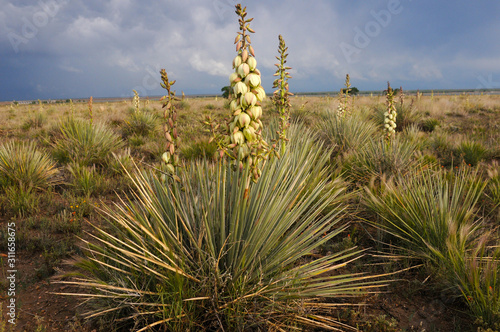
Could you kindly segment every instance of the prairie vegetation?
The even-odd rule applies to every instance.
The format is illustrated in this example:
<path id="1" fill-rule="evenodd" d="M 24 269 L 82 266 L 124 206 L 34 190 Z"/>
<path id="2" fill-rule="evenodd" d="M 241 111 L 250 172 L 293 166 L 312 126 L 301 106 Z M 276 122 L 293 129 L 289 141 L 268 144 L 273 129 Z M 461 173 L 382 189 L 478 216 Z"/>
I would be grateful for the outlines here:
<path id="1" fill-rule="evenodd" d="M 500 256 L 498 228 L 500 221 L 500 95 L 426 96 L 394 93 L 391 88 L 377 96 L 350 96 L 349 77 L 340 96 L 295 96 L 288 91 L 294 81 L 287 72 L 285 40 L 279 38 L 276 91 L 272 98 L 265 98 L 248 32 L 252 32 L 244 9 L 237 7 L 241 28 L 236 39 L 237 52 L 230 81 L 232 90 L 228 98 L 177 98 L 165 71 L 160 72 L 167 95 L 161 100 L 145 100 L 136 94 L 132 100 L 112 103 L 13 105 L 0 105 L 0 248 L 6 250 L 6 223 L 15 221 L 19 268 L 19 300 L 22 304 L 16 329 L 55 331 L 287 331 L 292 330 L 375 331 L 500 331 Z M 10 330 L 4 316 L 0 323 L 0 330 Z M 3 271 L 0 287 L 3 293 L 7 286 Z"/>

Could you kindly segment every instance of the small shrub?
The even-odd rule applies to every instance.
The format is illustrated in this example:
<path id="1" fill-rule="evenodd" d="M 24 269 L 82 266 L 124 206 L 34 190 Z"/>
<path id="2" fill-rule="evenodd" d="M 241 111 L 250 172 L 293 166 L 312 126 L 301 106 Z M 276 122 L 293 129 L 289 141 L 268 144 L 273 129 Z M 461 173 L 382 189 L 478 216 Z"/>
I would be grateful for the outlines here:
<path id="1" fill-rule="evenodd" d="M 132 147 L 139 147 L 145 144 L 146 142 L 145 138 L 144 137 L 140 135 L 135 134 L 129 137 L 128 138 L 128 144 Z"/>
<path id="2" fill-rule="evenodd" d="M 339 153 L 343 153 L 355 149 L 362 149 L 374 136 L 376 131 L 376 127 L 372 122 L 364 120 L 361 116 L 356 113 L 349 116 L 341 117 L 337 116 L 335 112 L 330 111 L 322 113 L 322 119 L 318 125 L 320 132 L 325 136 L 326 136 L 332 147 Z"/>
<path id="3" fill-rule="evenodd" d="M 100 165 L 105 165 L 111 152 L 117 150 L 123 146 L 123 143 L 119 136 L 114 133 L 111 129 L 102 123 L 91 123 L 87 121 L 79 120 L 70 117 L 62 121 L 59 125 L 56 137 L 55 138 L 53 154 L 56 159 L 61 163 L 76 162 L 83 166 Z"/>
<path id="4" fill-rule="evenodd" d="M 214 159 L 217 151 L 217 146 L 214 142 L 208 143 L 208 140 L 201 140 L 192 143 L 185 147 L 181 148 L 181 155 L 184 159 L 188 161 L 193 160 L 206 158 L 210 159 Z"/>
<path id="5" fill-rule="evenodd" d="M 124 136 L 136 135 L 143 136 L 147 136 L 153 132 L 156 128 L 158 124 L 158 120 L 155 114 L 153 113 L 142 111 L 133 111 L 124 122 L 123 130 Z"/>
<path id="6" fill-rule="evenodd" d="M 16 186 L 26 189 L 30 188 L 37 189 L 45 189 L 50 186 L 60 183 L 59 172 L 54 161 L 42 150 L 38 150 L 34 142 L 17 142 L 11 141 L 0 146 L 0 185 Z"/>
<path id="7" fill-rule="evenodd" d="M 427 140 L 426 146 L 429 150 L 439 158 L 442 165 L 445 166 L 449 166 L 453 164 L 458 164 L 454 160 L 454 142 L 449 135 L 434 132 L 432 136 Z"/>
<path id="8" fill-rule="evenodd" d="M 21 188 L 19 187 L 11 186 L 6 188 L 5 189 L 5 195 L 6 205 L 7 209 L 13 213 L 13 214 L 23 216 L 23 217 L 34 214 L 37 209 L 39 205 L 39 197 L 37 193 L 31 188 Z"/>
<path id="9" fill-rule="evenodd" d="M 24 130 L 28 130 L 32 128 L 42 128 L 43 126 L 46 122 L 46 117 L 43 113 L 37 112 L 36 114 L 31 117 L 22 124 L 22 129 Z"/>
<path id="10" fill-rule="evenodd" d="M 437 119 L 432 118 L 428 118 L 420 122 L 420 126 L 424 132 L 433 132 L 436 128 L 436 127 L 440 125 L 440 121 Z"/>
<path id="11" fill-rule="evenodd" d="M 455 157 L 457 161 L 462 161 L 471 166 L 476 166 L 479 162 L 485 158 L 487 154 L 487 150 L 481 143 L 466 139 L 459 143 L 454 152 Z"/>
<path id="12" fill-rule="evenodd" d="M 458 174 L 448 173 L 444 174 L 426 170 L 417 175 L 411 174 L 405 177 L 400 177 L 397 181 L 384 183 L 380 191 L 375 187 L 368 189 L 365 204 L 370 209 L 379 215 L 383 219 L 380 223 L 372 222 L 378 227 L 397 237 L 401 242 L 402 246 L 416 256 L 423 259 L 429 259 L 435 266 L 440 267 L 444 264 L 449 264 L 450 254 L 448 245 L 455 245 L 462 250 L 466 250 L 475 238 L 479 226 L 475 221 L 475 208 L 484 190 L 484 181 L 480 180 L 477 174 L 466 168 L 460 170 Z"/>
<path id="13" fill-rule="evenodd" d="M 500 206 L 500 165 L 496 162 L 494 162 L 488 167 L 487 172 L 489 180 L 486 191 L 487 195 L 495 207 Z"/>
<path id="14" fill-rule="evenodd" d="M 133 168 L 133 162 L 132 157 L 130 153 L 130 148 L 127 148 L 117 153 L 112 152 L 112 157 L 108 164 L 108 170 L 114 175 L 123 175 L 127 172 L 125 170 L 131 171 Z"/>
<path id="15" fill-rule="evenodd" d="M 67 167 L 72 176 L 72 185 L 76 193 L 88 197 L 102 190 L 104 186 L 104 180 L 100 174 L 96 170 L 95 165 L 90 167 L 86 166 L 82 166 L 76 163 L 73 163 Z"/>
<path id="16" fill-rule="evenodd" d="M 396 121 L 397 127 L 399 131 L 403 130 L 409 126 L 418 124 L 421 120 L 424 114 L 417 108 L 413 102 L 401 104 L 400 102 L 396 103 L 396 108 L 398 116 Z"/>
<path id="17" fill-rule="evenodd" d="M 175 105 L 176 108 L 180 110 L 189 110 L 191 105 L 190 104 L 187 100 L 180 100 L 182 101 L 178 101 Z"/>
<path id="18" fill-rule="evenodd" d="M 468 306 L 476 320 L 475 324 L 481 325 L 478 331 L 496 331 L 500 330 L 500 249 L 498 246 L 500 243 L 496 238 L 496 245 L 492 247 L 486 244 L 491 241 L 487 232 L 471 250 L 464 254 L 461 250 L 454 250 L 453 274 L 450 274 L 454 280 L 456 285 L 460 290 L 464 301 Z"/>
<path id="19" fill-rule="evenodd" d="M 416 144 L 405 139 L 397 135 L 395 138 L 388 142 L 382 138 L 374 139 L 370 139 L 367 144 L 347 154 L 342 166 L 346 177 L 353 182 L 359 185 L 368 184 L 373 178 L 379 179 L 384 176 L 389 177 L 396 177 L 411 173 L 415 170 L 425 166 L 425 160 L 417 157 L 418 148 Z"/>

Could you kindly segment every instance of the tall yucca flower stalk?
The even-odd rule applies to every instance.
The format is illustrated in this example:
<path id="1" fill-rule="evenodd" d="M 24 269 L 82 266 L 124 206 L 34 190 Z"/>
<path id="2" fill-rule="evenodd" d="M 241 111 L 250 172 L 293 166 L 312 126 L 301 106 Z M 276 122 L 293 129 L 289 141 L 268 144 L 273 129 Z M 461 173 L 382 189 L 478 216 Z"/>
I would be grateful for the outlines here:
<path id="1" fill-rule="evenodd" d="M 389 81 L 386 95 L 387 110 L 384 114 L 385 118 L 384 123 L 384 128 L 385 136 L 387 140 L 391 139 L 395 135 L 396 123 L 396 118 L 397 114 L 396 109 L 394 103 L 394 92 L 390 85 Z"/>
<path id="2" fill-rule="evenodd" d="M 277 70 L 274 75 L 279 77 L 273 82 L 273 88 L 279 88 L 274 91 L 272 100 L 280 115 L 280 121 L 278 134 L 281 141 L 281 154 L 285 152 L 287 137 L 287 130 L 290 125 L 289 123 L 290 117 L 290 106 L 291 108 L 290 98 L 293 94 L 289 92 L 289 86 L 288 81 L 291 77 L 288 71 L 292 68 L 285 65 L 287 61 L 286 59 L 288 55 L 287 51 L 288 47 L 286 47 L 285 41 L 281 35 L 279 35 L 279 45 L 278 50 L 279 56 L 275 56 L 279 63 L 275 64 Z"/>
<path id="3" fill-rule="evenodd" d="M 239 17 L 240 30 L 235 38 L 236 50 L 238 54 L 233 61 L 233 67 L 235 71 L 230 75 L 230 82 L 232 89 L 232 99 L 230 103 L 231 117 L 228 124 L 227 136 L 229 137 L 228 154 L 237 161 L 239 167 L 242 168 L 247 163 L 251 169 L 251 177 L 253 181 L 257 181 L 261 174 L 261 170 L 260 165 L 261 161 L 267 158 L 268 145 L 262 137 L 262 123 L 260 119 L 262 115 L 261 103 L 264 99 L 266 95 L 261 83 L 261 76 L 260 71 L 256 68 L 257 64 L 250 37 L 247 33 L 255 33 L 249 26 L 253 18 L 247 19 L 246 7 L 242 8 L 239 3 L 236 7 L 236 13 Z"/>
<path id="4" fill-rule="evenodd" d="M 133 90 L 134 94 L 134 96 L 132 101 L 136 112 L 138 112 L 140 107 L 140 98 L 138 92 L 135 90 Z"/>
<path id="5" fill-rule="evenodd" d="M 349 99 L 349 92 L 351 89 L 350 78 L 349 74 L 346 74 L 345 84 L 345 88 L 341 89 L 339 93 L 339 105 L 337 111 L 337 115 L 341 117 L 343 117 L 350 112 Z"/>
<path id="6" fill-rule="evenodd" d="M 400 107 L 403 108 L 404 104 L 404 100 L 405 96 L 402 86 L 401 85 L 398 93 L 400 103 Z"/>
<path id="7" fill-rule="evenodd" d="M 92 95 L 89 99 L 88 105 L 90 120 L 92 124 L 93 122 L 93 98 Z"/>
<path id="8" fill-rule="evenodd" d="M 161 86 L 167 90 L 167 95 L 163 96 L 160 100 L 164 100 L 163 104 L 164 112 L 164 134 L 167 142 L 165 147 L 166 151 L 162 156 L 162 160 L 165 162 L 167 170 L 177 179 L 175 172 L 175 168 L 180 165 L 179 157 L 177 152 L 178 148 L 178 144 L 177 117 L 177 112 L 175 108 L 174 101 L 179 101 L 179 98 L 175 96 L 175 92 L 172 88 L 176 81 L 169 81 L 167 72 L 162 68 L 160 72 L 162 81 Z"/>

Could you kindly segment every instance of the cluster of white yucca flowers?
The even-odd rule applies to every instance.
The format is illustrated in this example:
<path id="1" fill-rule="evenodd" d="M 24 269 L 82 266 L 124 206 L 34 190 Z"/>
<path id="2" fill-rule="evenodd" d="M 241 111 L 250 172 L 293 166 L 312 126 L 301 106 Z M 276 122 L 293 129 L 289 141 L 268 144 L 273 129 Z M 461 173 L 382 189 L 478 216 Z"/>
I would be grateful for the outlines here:
<path id="1" fill-rule="evenodd" d="M 135 90 L 133 90 L 134 94 L 133 100 L 132 101 L 136 112 L 138 112 L 140 108 L 140 98 L 138 92 Z"/>
<path id="2" fill-rule="evenodd" d="M 394 92 L 390 85 L 388 81 L 388 87 L 386 96 L 387 104 L 387 110 L 384 114 L 385 117 L 384 122 L 384 128 L 385 134 L 387 139 L 389 139 L 395 135 L 396 123 L 396 118 L 397 114 L 396 109 L 394 105 Z"/>
<path id="3" fill-rule="evenodd" d="M 267 158 L 268 145 L 262 137 L 262 123 L 260 119 L 262 115 L 262 110 L 261 103 L 267 95 L 261 85 L 261 73 L 257 68 L 257 64 L 254 51 L 251 45 L 251 40 L 247 32 L 251 33 L 255 32 L 248 25 L 254 18 L 246 19 L 246 7 L 243 9 L 239 3 L 236 7 L 236 12 L 239 17 L 240 29 L 235 39 L 236 49 L 238 54 L 233 61 L 233 67 L 234 71 L 229 78 L 232 89 L 230 107 L 231 113 L 231 117 L 228 123 L 228 131 L 229 143 L 227 147 L 233 152 L 229 154 L 238 162 L 239 167 L 242 168 L 244 164 L 248 164 L 251 168 L 253 181 L 257 181 L 261 174 L 259 166 L 260 161 Z"/>
<path id="4" fill-rule="evenodd" d="M 349 74 L 346 74 L 345 87 L 346 88 L 340 89 L 339 96 L 339 104 L 337 108 L 337 116 L 342 117 L 343 117 L 350 112 L 349 107 L 349 92 L 351 89 L 350 78 Z"/>

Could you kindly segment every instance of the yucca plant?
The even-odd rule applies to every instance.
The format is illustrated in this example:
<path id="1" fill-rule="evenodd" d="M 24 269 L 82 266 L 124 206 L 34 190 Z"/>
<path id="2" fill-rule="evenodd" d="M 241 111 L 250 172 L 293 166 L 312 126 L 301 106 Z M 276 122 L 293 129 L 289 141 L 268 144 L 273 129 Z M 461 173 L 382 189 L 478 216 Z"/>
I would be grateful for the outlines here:
<path id="1" fill-rule="evenodd" d="M 181 182 L 170 181 L 168 186 L 155 174 L 140 171 L 131 177 L 135 187 L 135 195 L 124 199 L 118 204 L 102 211 L 115 227 L 113 234 L 96 226 L 97 235 L 90 235 L 94 240 L 87 247 L 87 257 L 78 264 L 87 272 L 76 280 L 62 282 L 86 288 L 88 304 L 94 306 L 85 316 L 91 318 L 114 313 L 118 322 L 125 322 L 127 330 L 143 331 L 154 328 L 172 331 L 203 330 L 243 331 L 256 329 L 265 330 L 283 330 L 307 326 L 341 331 L 354 330 L 323 314 L 336 305 L 331 302 L 345 296 L 359 295 L 385 282 L 362 274 L 349 274 L 339 269 L 362 255 L 360 250 L 351 248 L 317 259 L 309 257 L 315 250 L 328 241 L 335 241 L 335 236 L 347 227 L 341 219 L 344 208 L 344 188 L 339 182 L 331 183 L 323 178 L 316 186 L 309 186 L 311 179 L 327 173 L 328 154 L 313 143 L 297 145 L 291 139 L 289 148 L 281 158 L 268 161 L 258 182 L 250 184 L 249 191 L 245 183 L 251 171 L 248 166 L 240 170 L 222 161 L 213 166 L 206 162 L 191 163 L 181 174 Z M 323 194 L 328 185 L 330 189 L 327 195 Z"/>
<path id="2" fill-rule="evenodd" d="M 91 166 L 82 166 L 77 163 L 74 163 L 67 166 L 68 170 L 72 176 L 72 186 L 74 187 L 75 191 L 88 197 L 95 193 L 100 191 L 103 186 L 103 179 L 101 175 L 96 171 L 95 165 Z"/>
<path id="3" fill-rule="evenodd" d="M 133 164 L 133 160 L 131 154 L 130 148 L 126 148 L 116 153 L 112 152 L 112 156 L 108 162 L 107 161 L 108 166 L 108 170 L 114 175 L 126 175 L 126 170 L 130 170 L 134 169 Z"/>
<path id="4" fill-rule="evenodd" d="M 496 207 L 500 206 L 500 168 L 499 163 L 495 161 L 488 167 L 487 172 L 489 179 L 486 192 L 488 197 L 494 205 Z"/>
<path id="5" fill-rule="evenodd" d="M 354 149 L 361 149 L 366 145 L 369 140 L 373 138 L 376 131 L 376 126 L 371 122 L 364 119 L 359 113 L 355 113 L 348 117 L 342 116 L 338 116 L 336 112 L 326 111 L 321 114 L 321 121 L 318 122 L 318 129 L 328 140 L 332 147 L 334 147 L 337 153 L 344 153 Z"/>
<path id="6" fill-rule="evenodd" d="M 59 162 L 64 163 L 74 161 L 84 166 L 99 165 L 104 165 L 112 152 L 120 149 L 123 145 L 122 139 L 103 123 L 92 123 L 70 117 L 61 121 L 53 145 L 53 153 L 55 157 Z"/>
<path id="7" fill-rule="evenodd" d="M 416 143 L 409 141 L 405 138 L 400 136 L 396 136 L 391 141 L 389 145 L 386 140 L 378 138 L 371 138 L 365 145 L 353 150 L 346 155 L 342 166 L 346 177 L 354 183 L 367 185 L 372 178 L 379 179 L 383 176 L 390 177 L 396 177 L 410 173 L 415 170 L 426 166 L 427 161 L 419 159 L 417 155 L 418 147 Z"/>
<path id="8" fill-rule="evenodd" d="M 461 292 L 463 300 L 469 307 L 473 316 L 476 318 L 476 324 L 480 325 L 486 329 L 492 329 L 496 331 L 500 329 L 500 244 L 497 239 L 495 247 L 487 244 L 491 242 L 491 233 L 485 233 L 479 240 L 476 245 L 465 253 L 451 246 L 450 251 L 453 255 L 452 265 L 448 268 L 452 271 L 449 275 Z"/>
<path id="9" fill-rule="evenodd" d="M 383 184 L 382 188 L 367 188 L 364 204 L 381 218 L 381 222 L 371 221 L 374 225 L 397 237 L 400 241 L 400 246 L 413 255 L 422 259 L 428 260 L 436 267 L 442 267 L 448 265 L 453 255 L 449 247 L 455 248 L 463 253 L 474 244 L 480 227 L 476 215 L 476 207 L 485 187 L 485 182 L 481 181 L 477 173 L 469 169 L 460 169 L 458 173 L 446 176 L 441 173 L 430 170 L 424 170 L 417 174 L 412 174 Z"/>
<path id="10" fill-rule="evenodd" d="M 61 178 L 59 176 L 59 172 L 54 161 L 46 154 L 44 150 L 38 149 L 33 141 L 29 142 L 19 142 L 11 141 L 0 145 L 0 185 L 11 186 L 15 186 L 25 189 L 34 189 L 38 190 L 43 189 L 61 182 Z"/>
<path id="11" fill-rule="evenodd" d="M 147 136 L 154 132 L 159 123 L 157 116 L 153 113 L 140 110 L 131 112 L 125 121 L 125 124 L 123 128 L 123 132 L 125 136 L 138 135 L 143 136 Z"/>
<path id="12" fill-rule="evenodd" d="M 482 143 L 468 139 L 464 139 L 459 143 L 454 152 L 457 161 L 462 161 L 472 166 L 475 166 L 482 160 L 486 157 L 487 150 Z"/>
<path id="13" fill-rule="evenodd" d="M 39 203 L 39 194 L 32 188 L 22 188 L 15 186 L 9 186 L 4 188 L 4 192 L 5 196 L 0 198 L 0 206 L 4 199 L 8 209 L 17 215 L 24 216 L 32 214 L 37 210 Z"/>

